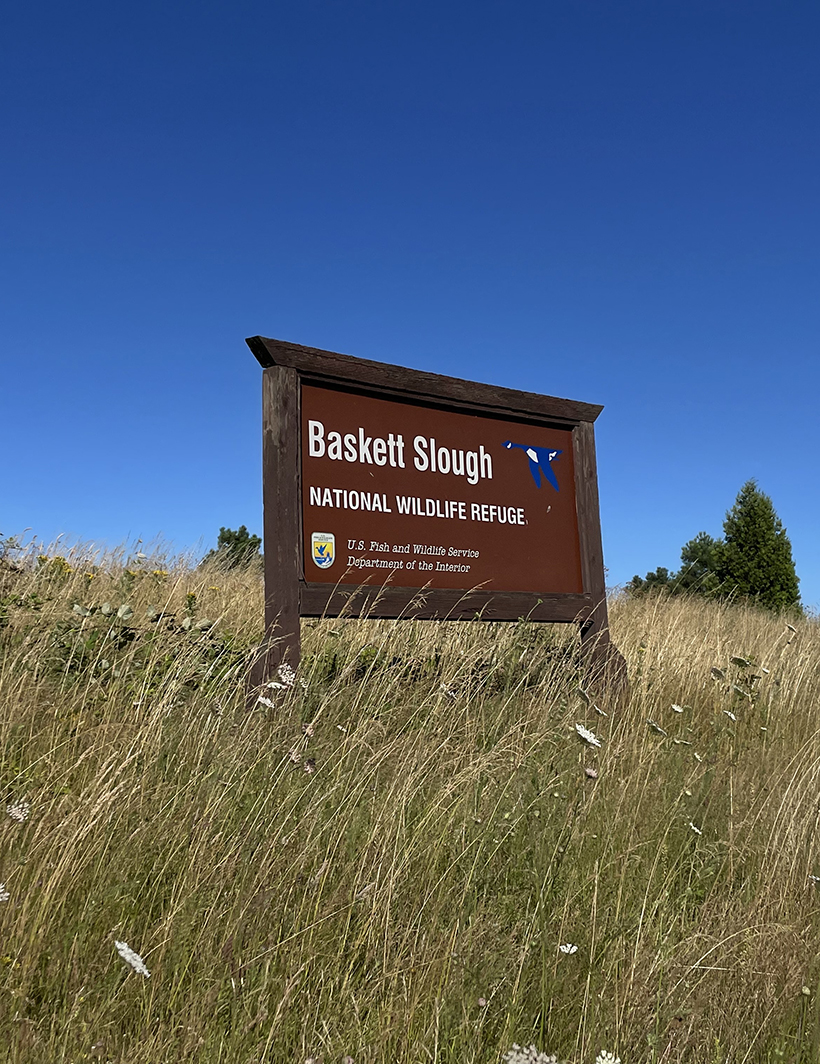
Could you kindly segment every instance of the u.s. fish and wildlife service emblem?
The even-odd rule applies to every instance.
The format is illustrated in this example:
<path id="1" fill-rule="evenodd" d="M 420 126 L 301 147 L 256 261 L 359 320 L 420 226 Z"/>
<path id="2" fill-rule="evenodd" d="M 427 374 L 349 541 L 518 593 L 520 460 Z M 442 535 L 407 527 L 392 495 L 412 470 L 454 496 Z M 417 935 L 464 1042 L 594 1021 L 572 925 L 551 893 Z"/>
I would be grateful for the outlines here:
<path id="1" fill-rule="evenodd" d="M 331 533 L 317 532 L 311 533 L 311 554 L 314 562 L 320 569 L 327 569 L 332 565 L 335 559 L 335 535 Z"/>

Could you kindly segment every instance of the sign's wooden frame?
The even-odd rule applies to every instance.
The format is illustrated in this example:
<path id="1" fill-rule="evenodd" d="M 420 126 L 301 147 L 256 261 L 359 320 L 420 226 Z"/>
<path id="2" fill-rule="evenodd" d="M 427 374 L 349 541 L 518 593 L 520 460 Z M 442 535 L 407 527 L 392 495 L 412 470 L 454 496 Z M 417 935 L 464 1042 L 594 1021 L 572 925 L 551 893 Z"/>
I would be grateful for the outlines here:
<path id="1" fill-rule="evenodd" d="M 300 618 L 349 614 L 378 618 L 519 620 L 578 624 L 589 662 L 611 668 L 622 678 L 623 660 L 609 640 L 593 423 L 604 407 L 409 369 L 258 336 L 245 340 L 263 368 L 263 482 L 264 513 L 265 648 L 254 674 L 263 683 L 284 660 L 296 668 L 300 654 Z M 583 592 L 575 595 L 430 588 L 312 583 L 305 579 L 302 537 L 300 384 L 304 382 L 383 399 L 411 401 L 449 411 L 487 415 L 572 431 Z"/>

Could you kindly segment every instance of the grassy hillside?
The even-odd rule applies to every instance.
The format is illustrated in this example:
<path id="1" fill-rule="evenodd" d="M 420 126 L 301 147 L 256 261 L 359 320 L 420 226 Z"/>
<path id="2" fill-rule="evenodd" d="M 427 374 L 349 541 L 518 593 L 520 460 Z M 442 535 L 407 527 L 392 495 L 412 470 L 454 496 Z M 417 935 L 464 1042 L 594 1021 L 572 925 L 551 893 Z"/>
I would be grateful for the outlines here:
<path id="1" fill-rule="evenodd" d="M 586 704 L 578 692 L 579 662 L 572 631 L 548 626 L 331 621 L 307 624 L 300 681 L 246 711 L 242 684 L 262 621 L 262 593 L 257 575 L 196 572 L 145 558 L 132 564 L 30 559 L 18 570 L 3 562 L 0 578 L 0 883 L 0 1050 L 12 1062 L 107 1060 L 143 1064 L 353 1061 L 357 1064 L 496 1064 L 514 1042 L 584 1064 L 606 1048 L 626 1063 L 820 1060 L 820 857 L 820 630 L 815 622 L 786 622 L 758 612 L 678 599 L 614 603 L 611 626 L 633 678 L 629 704 Z M 149 978 L 120 957 L 115 940 L 141 955 Z M 576 722 L 600 737 L 600 749 L 578 738 Z"/>

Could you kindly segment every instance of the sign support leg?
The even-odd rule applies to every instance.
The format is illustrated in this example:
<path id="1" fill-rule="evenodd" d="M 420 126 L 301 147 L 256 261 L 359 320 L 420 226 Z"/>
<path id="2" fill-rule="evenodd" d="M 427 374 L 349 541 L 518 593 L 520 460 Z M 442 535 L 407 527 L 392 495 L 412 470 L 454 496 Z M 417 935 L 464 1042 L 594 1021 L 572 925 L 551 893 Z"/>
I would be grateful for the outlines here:
<path id="1" fill-rule="evenodd" d="M 629 695 L 629 680 L 625 659 L 611 640 L 608 625 L 606 603 L 603 599 L 591 616 L 581 623 L 580 629 L 582 654 L 585 660 L 585 686 L 615 700 Z"/>
<path id="2" fill-rule="evenodd" d="M 300 662 L 299 551 L 301 533 L 299 443 L 301 430 L 298 371 L 290 367 L 272 366 L 263 372 L 263 457 L 265 638 L 251 673 L 250 682 L 253 689 L 273 679 L 279 666 L 285 662 L 296 671 Z"/>
<path id="3" fill-rule="evenodd" d="M 597 468 L 593 422 L 582 422 L 573 431 L 573 441 L 576 464 L 576 498 L 582 547 L 581 551 L 584 588 L 592 593 L 594 606 L 581 622 L 581 643 L 586 663 L 586 684 L 616 697 L 628 694 L 629 684 L 625 660 L 611 641 L 608 620 L 597 477 Z"/>

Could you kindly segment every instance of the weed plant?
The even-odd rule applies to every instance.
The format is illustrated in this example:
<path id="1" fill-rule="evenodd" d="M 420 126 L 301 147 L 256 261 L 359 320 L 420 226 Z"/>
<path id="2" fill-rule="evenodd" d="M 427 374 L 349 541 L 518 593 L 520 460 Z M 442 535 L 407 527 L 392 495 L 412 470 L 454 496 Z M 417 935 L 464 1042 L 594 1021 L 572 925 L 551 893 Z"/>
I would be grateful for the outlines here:
<path id="1" fill-rule="evenodd" d="M 612 632 L 630 667 L 631 695 L 617 701 L 584 689 L 579 650 L 572 627 L 335 619 L 303 623 L 304 657 L 295 682 L 265 689 L 256 705 L 246 705 L 245 682 L 261 634 L 262 590 L 258 572 L 194 567 L 153 557 L 98 559 L 80 550 L 64 558 L 7 553 L 0 570 L 0 1054 L 12 1063 L 102 1060 L 126 1064 L 246 1064 L 316 1061 L 364 1064 L 497 1064 L 502 1059 L 647 1062 L 817 1061 L 820 1057 L 820 852 L 820 634 L 817 624 L 697 599 L 653 597 L 611 604 Z"/>

